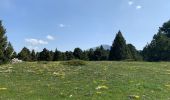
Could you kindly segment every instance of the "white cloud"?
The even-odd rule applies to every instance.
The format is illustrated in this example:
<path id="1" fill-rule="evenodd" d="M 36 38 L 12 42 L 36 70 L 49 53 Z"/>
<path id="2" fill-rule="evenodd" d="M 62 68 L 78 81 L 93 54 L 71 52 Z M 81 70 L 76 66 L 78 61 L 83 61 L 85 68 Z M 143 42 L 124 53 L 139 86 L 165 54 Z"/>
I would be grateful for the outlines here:
<path id="1" fill-rule="evenodd" d="M 59 27 L 62 28 L 63 28 L 67 26 L 63 24 L 59 24 Z"/>
<path id="2" fill-rule="evenodd" d="M 38 51 L 39 49 L 39 47 L 35 46 L 28 46 L 27 45 L 28 49 Z"/>
<path id="3" fill-rule="evenodd" d="M 50 35 L 48 35 L 45 37 L 49 40 L 54 40 L 54 37 Z"/>
<path id="4" fill-rule="evenodd" d="M 134 4 L 134 2 L 133 1 L 129 1 L 128 3 L 130 6 Z"/>
<path id="5" fill-rule="evenodd" d="M 141 9 L 143 7 L 141 5 L 137 5 L 136 8 L 137 9 Z"/>
<path id="6" fill-rule="evenodd" d="M 26 42 L 31 44 L 32 45 L 44 45 L 48 44 L 48 42 L 43 40 L 40 40 L 31 38 L 29 39 L 25 39 Z"/>

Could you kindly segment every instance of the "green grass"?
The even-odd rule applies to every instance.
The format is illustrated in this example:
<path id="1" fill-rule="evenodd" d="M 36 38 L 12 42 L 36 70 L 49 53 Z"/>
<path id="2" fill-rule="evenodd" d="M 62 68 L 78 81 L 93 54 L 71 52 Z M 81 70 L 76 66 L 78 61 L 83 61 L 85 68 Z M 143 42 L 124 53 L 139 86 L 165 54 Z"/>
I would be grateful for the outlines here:
<path id="1" fill-rule="evenodd" d="M 166 62 L 153 63 L 149 62 L 87 62 L 87 64 L 82 66 L 72 66 L 64 65 L 59 62 L 51 62 L 47 63 L 25 63 L 10 65 L 12 64 L 4 65 L 0 65 L 0 100 L 170 100 L 170 63 Z"/>

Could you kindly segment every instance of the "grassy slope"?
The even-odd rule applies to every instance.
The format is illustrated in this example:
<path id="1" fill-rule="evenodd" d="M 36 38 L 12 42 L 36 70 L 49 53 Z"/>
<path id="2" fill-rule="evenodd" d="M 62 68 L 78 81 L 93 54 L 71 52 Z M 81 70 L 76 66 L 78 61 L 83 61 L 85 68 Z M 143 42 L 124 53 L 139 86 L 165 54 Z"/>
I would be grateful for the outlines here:
<path id="1" fill-rule="evenodd" d="M 47 64 L 37 63 L 26 63 L 11 65 L 6 65 L 0 66 L 0 100 L 59 100 L 63 99 L 78 100 L 82 99 L 85 100 L 117 100 L 131 100 L 128 96 L 133 95 L 139 96 L 139 100 L 170 100 L 170 63 L 163 62 L 161 63 L 134 62 L 90 62 L 85 66 L 66 66 L 62 65 L 58 62 L 52 62 Z M 99 87 L 103 87 L 100 90 Z"/>

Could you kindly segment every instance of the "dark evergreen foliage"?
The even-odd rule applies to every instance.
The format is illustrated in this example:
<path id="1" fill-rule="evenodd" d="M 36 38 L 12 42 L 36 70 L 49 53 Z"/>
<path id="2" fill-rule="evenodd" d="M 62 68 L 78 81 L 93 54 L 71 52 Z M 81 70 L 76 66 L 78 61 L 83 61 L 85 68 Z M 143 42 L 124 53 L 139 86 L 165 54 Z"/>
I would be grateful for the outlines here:
<path id="1" fill-rule="evenodd" d="M 142 53 L 144 58 L 144 60 L 151 61 L 170 61 L 170 21 L 169 21 L 165 23 L 164 23 L 162 27 L 161 27 L 156 35 L 154 35 L 153 39 L 150 44 L 147 44 L 144 48 Z"/>
<path id="2" fill-rule="evenodd" d="M 142 59 L 142 56 L 140 54 L 136 49 L 135 46 L 131 45 L 133 44 L 129 44 L 127 45 L 130 52 L 129 54 L 130 54 L 132 60 L 139 61 L 143 60 Z"/>
<path id="3" fill-rule="evenodd" d="M 83 51 L 79 48 L 75 48 L 73 54 L 75 59 L 82 59 L 83 57 Z"/>
<path id="4" fill-rule="evenodd" d="M 63 60 L 62 53 L 56 49 L 54 53 L 53 60 L 54 61 L 62 61 Z"/>
<path id="5" fill-rule="evenodd" d="M 97 61 L 108 60 L 108 58 L 109 52 L 106 50 L 104 50 L 103 46 L 100 46 L 100 48 L 97 48 L 94 52 L 93 58 L 95 58 L 93 60 Z"/>
<path id="6" fill-rule="evenodd" d="M 66 51 L 65 54 L 66 60 L 70 60 L 74 59 L 74 57 L 73 52 L 69 51 Z"/>
<path id="7" fill-rule="evenodd" d="M 131 58 L 129 53 L 128 50 L 125 39 L 124 38 L 122 35 L 123 34 L 119 31 L 116 35 L 115 39 L 112 45 L 109 56 L 109 60 L 118 60 L 116 61 L 125 60 Z"/>
<path id="8" fill-rule="evenodd" d="M 52 59 L 50 51 L 45 48 L 44 47 L 43 51 L 38 54 L 38 60 L 41 61 L 51 61 L 52 60 L 51 57 Z"/>
<path id="9" fill-rule="evenodd" d="M 31 54 L 31 61 L 37 61 L 37 57 L 34 49 L 33 51 L 32 49 Z"/>
<path id="10" fill-rule="evenodd" d="M 18 53 L 18 58 L 24 61 L 31 61 L 31 53 L 29 49 L 25 47 Z"/>
<path id="11" fill-rule="evenodd" d="M 9 62 L 12 57 L 13 51 L 14 53 L 14 50 L 10 42 L 7 41 L 7 36 L 5 35 L 6 33 L 6 31 L 3 25 L 2 26 L 2 22 L 0 19 L 0 64 L 6 63 Z"/>

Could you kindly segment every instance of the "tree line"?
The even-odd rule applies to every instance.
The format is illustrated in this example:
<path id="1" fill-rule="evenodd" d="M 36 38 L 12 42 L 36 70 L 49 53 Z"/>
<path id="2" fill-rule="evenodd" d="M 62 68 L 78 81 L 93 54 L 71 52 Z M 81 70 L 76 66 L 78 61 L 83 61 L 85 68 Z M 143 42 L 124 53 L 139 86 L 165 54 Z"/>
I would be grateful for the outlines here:
<path id="1" fill-rule="evenodd" d="M 170 61 L 170 21 L 164 23 L 162 27 L 159 28 L 158 33 L 153 36 L 153 40 L 148 44 L 145 46 L 143 50 L 139 51 L 131 44 L 127 44 L 125 39 L 120 31 L 117 33 L 110 50 L 108 50 L 104 49 L 102 45 L 96 49 L 82 50 L 79 48 L 75 48 L 73 52 L 71 51 L 62 52 L 57 49 L 57 47 L 55 51 L 49 50 L 45 48 L 40 52 L 35 52 L 35 50 L 29 50 L 29 49 L 25 47 L 17 54 L 14 50 L 11 44 L 7 39 L 7 36 L 5 35 L 6 31 L 2 24 L 2 21 L 0 21 L 0 63 L 4 63 L 8 62 L 13 58 L 18 58 L 24 61 L 64 61 L 68 60 L 77 59 L 89 61 L 120 61 L 124 60 L 131 61 L 143 61 L 141 60 L 148 61 Z"/>
<path id="2" fill-rule="evenodd" d="M 35 52 L 34 50 L 30 51 L 29 49 L 25 47 L 18 53 L 17 58 L 21 59 L 25 61 L 63 61 L 77 59 L 89 61 L 99 61 L 116 60 L 118 61 L 123 60 L 133 60 L 137 61 L 138 60 L 142 60 L 142 56 L 140 54 L 132 44 L 126 44 L 126 42 L 122 35 L 123 34 L 119 31 L 117 34 L 115 39 L 111 48 L 111 50 L 108 50 L 104 49 L 102 45 L 101 46 L 94 49 L 84 50 L 84 51 L 79 48 L 75 48 L 73 52 L 71 51 L 62 52 L 57 49 L 54 52 L 49 50 L 46 48 L 45 48 L 40 52 Z"/>

